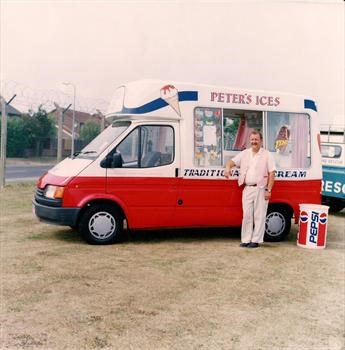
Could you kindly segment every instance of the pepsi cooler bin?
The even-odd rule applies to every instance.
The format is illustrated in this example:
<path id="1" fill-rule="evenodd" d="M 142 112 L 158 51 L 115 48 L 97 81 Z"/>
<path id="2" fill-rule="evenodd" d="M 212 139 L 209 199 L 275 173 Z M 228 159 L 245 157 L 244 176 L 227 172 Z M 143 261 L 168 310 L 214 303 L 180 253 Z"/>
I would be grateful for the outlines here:
<path id="1" fill-rule="evenodd" d="M 325 248 L 326 244 L 327 229 L 328 215 L 328 211 L 329 207 L 324 205 L 306 204 L 300 204 L 299 230 L 297 238 L 297 245 L 304 248 L 315 249 L 321 249 Z"/>

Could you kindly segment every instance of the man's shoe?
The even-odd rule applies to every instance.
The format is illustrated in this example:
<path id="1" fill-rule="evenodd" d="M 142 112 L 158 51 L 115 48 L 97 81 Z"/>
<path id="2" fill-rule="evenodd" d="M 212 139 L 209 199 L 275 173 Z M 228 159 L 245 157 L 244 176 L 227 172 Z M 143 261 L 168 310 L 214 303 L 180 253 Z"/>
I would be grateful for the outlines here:
<path id="1" fill-rule="evenodd" d="M 252 242 L 248 244 L 247 247 L 250 248 L 258 248 L 259 247 L 259 243 L 256 243 Z"/>
<path id="2" fill-rule="evenodd" d="M 241 242 L 240 247 L 248 247 L 250 243 L 242 243 Z"/>

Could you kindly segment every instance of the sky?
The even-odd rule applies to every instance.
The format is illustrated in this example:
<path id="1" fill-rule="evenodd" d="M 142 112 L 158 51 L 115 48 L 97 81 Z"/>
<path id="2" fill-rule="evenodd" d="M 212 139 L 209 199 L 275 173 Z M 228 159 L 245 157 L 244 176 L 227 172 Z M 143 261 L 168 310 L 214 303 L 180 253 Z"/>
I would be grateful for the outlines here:
<path id="1" fill-rule="evenodd" d="M 38 1 L 0 0 L 1 21 L 0 68 L 2 93 L 7 99 L 14 93 L 18 93 L 17 102 L 32 98 L 54 99 L 60 91 L 66 97 L 62 104 L 66 104 L 73 94 L 73 86 L 64 86 L 61 82 L 72 82 L 76 88 L 77 102 L 88 101 L 105 109 L 116 87 L 129 81 L 144 79 L 156 79 L 172 81 L 184 81 L 242 88 L 289 92 L 306 95 L 317 101 L 321 123 L 344 124 L 344 60 L 344 2 L 340 0 L 319 1 L 241 0 L 190 0 L 122 1 L 110 0 L 88 1 L 52 0 Z"/>

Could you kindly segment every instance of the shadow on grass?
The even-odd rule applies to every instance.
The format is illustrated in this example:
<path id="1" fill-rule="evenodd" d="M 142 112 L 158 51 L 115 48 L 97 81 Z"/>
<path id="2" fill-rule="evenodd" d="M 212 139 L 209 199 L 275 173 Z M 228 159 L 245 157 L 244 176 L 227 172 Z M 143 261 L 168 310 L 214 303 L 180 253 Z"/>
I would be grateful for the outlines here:
<path id="1" fill-rule="evenodd" d="M 241 232 L 240 228 L 192 228 L 188 229 L 176 229 L 154 230 L 140 230 L 134 231 L 130 230 L 126 232 L 126 236 L 125 243 L 129 243 L 148 242 L 157 243 L 165 241 L 189 242 L 202 241 L 218 240 L 222 239 L 231 240 L 239 240 L 240 238 Z"/>
<path id="2" fill-rule="evenodd" d="M 240 240 L 240 228 L 195 228 L 191 229 L 176 229 L 154 230 L 125 230 L 125 238 L 123 243 L 133 243 L 148 242 L 157 243 L 165 241 L 172 241 L 187 242 L 225 239 L 234 240 Z M 57 230 L 49 234 L 50 235 L 39 234 L 28 237 L 33 240 L 56 240 L 61 241 L 87 244 L 77 230 L 69 229 L 64 229 L 62 230 Z"/>
<path id="3" fill-rule="evenodd" d="M 57 230 L 52 232 L 46 233 L 39 233 L 33 234 L 27 237 L 27 239 L 34 241 L 41 241 L 56 240 L 70 242 L 81 242 L 83 241 L 79 233 L 78 232 L 71 229 L 65 229 L 63 230 Z"/>
<path id="4" fill-rule="evenodd" d="M 51 239 L 55 239 L 61 241 L 67 242 L 84 243 L 84 241 L 78 231 L 73 229 L 66 229 L 62 230 L 54 231 L 51 236 Z"/>
<path id="5" fill-rule="evenodd" d="M 329 212 L 330 217 L 332 215 L 336 217 L 345 218 L 345 209 L 342 210 L 338 212 Z"/>
<path id="6" fill-rule="evenodd" d="M 178 229 L 150 230 L 126 230 L 125 232 L 123 244 L 152 243 L 157 243 L 169 241 L 176 242 L 192 243 L 198 241 L 208 241 L 223 240 L 240 242 L 241 238 L 241 227 L 232 227 L 230 228 L 200 228 Z M 48 236 L 44 235 L 38 235 L 29 238 L 38 240 L 51 239 L 60 241 L 87 244 L 77 230 L 69 229 L 55 231 Z M 296 240 L 296 236 L 295 232 L 291 232 L 285 240 L 285 244 L 291 244 L 295 245 Z M 266 242 L 265 244 L 274 246 L 275 242 Z"/>

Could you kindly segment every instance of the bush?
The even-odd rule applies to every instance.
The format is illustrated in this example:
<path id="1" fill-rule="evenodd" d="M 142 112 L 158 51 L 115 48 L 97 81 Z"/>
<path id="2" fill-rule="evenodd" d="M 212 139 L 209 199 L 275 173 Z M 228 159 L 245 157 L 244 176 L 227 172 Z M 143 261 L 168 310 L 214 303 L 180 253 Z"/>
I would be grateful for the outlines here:
<path id="1" fill-rule="evenodd" d="M 88 120 L 82 128 L 80 134 L 80 139 L 86 144 L 87 144 L 93 140 L 100 132 L 100 126 L 96 123 L 95 122 L 90 120 L 89 122 Z"/>
<path id="2" fill-rule="evenodd" d="M 23 119 L 19 117 L 9 117 L 7 124 L 7 157 L 23 157 L 25 149 L 29 146 L 29 140 L 28 135 L 25 131 L 25 123 Z"/>

